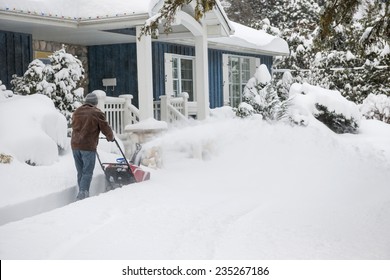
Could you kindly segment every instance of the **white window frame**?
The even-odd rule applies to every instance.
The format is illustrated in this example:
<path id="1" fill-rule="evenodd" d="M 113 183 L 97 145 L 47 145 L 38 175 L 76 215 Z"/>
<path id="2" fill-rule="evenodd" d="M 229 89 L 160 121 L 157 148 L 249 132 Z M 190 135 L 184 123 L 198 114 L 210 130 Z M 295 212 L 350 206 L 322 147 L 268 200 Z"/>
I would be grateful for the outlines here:
<path id="1" fill-rule="evenodd" d="M 225 106 L 230 106 L 231 95 L 230 91 L 229 70 L 229 58 L 232 57 L 243 58 L 250 59 L 250 69 L 251 77 L 253 77 L 255 73 L 257 68 L 259 67 L 261 62 L 260 58 L 256 57 L 227 54 L 223 54 L 223 102 Z M 241 94 L 242 96 L 242 91 Z"/>
<path id="2" fill-rule="evenodd" d="M 195 84 L 196 79 L 195 74 L 196 76 L 195 67 L 195 57 L 193 56 L 179 55 L 170 53 L 166 53 L 164 54 L 165 66 L 165 94 L 168 95 L 172 95 L 174 94 L 173 81 L 173 58 L 181 59 L 192 60 L 192 71 L 193 75 L 192 79 L 193 83 L 193 100 L 189 100 L 189 101 L 196 102 L 197 98 L 196 92 L 196 82 Z M 181 86 L 180 87 L 179 86 L 181 92 Z M 177 93 L 179 94 L 182 92 Z"/>

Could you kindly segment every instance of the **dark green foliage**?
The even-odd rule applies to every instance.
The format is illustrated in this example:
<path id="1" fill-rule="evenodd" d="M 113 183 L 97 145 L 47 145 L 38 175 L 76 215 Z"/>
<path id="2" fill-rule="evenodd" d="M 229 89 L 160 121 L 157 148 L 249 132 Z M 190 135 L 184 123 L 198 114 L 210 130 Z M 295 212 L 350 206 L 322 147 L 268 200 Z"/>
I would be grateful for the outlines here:
<path id="1" fill-rule="evenodd" d="M 321 104 L 316 103 L 315 105 L 317 110 L 318 110 L 318 113 L 314 114 L 314 117 L 323 123 L 330 129 L 334 132 L 339 134 L 348 133 L 357 133 L 358 131 L 358 124 L 354 118 L 350 118 L 350 119 L 345 116 L 341 114 L 338 114 L 334 111 L 330 112 L 327 107 Z"/>

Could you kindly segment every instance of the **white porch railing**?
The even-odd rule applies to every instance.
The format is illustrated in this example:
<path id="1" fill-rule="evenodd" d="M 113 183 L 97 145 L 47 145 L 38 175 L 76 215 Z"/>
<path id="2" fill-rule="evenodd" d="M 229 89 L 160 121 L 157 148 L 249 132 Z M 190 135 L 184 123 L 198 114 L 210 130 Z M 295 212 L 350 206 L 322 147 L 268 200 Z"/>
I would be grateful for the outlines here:
<path id="1" fill-rule="evenodd" d="M 160 101 L 154 101 L 154 114 L 156 119 L 164 121 L 168 123 L 172 123 L 178 121 L 188 121 L 188 94 L 184 92 L 181 96 L 177 97 L 173 97 L 166 95 L 160 96 Z"/>
<path id="2" fill-rule="evenodd" d="M 139 109 L 132 104 L 133 95 L 127 94 L 121 95 L 118 97 L 112 97 L 106 96 L 105 92 L 100 90 L 95 91 L 98 97 L 98 108 L 104 112 L 111 127 L 119 137 L 125 137 L 125 128 L 127 125 L 134 124 L 139 122 Z M 160 120 L 169 123 L 173 123 L 177 121 L 188 121 L 189 114 L 196 114 L 196 103 L 188 102 L 188 93 L 183 93 L 180 97 L 160 96 L 160 101 L 154 102 L 154 116 L 156 120 Z"/>
<path id="3" fill-rule="evenodd" d="M 112 128 L 119 137 L 124 136 L 125 132 L 125 127 L 130 124 L 133 124 L 139 122 L 139 109 L 135 107 L 132 103 L 133 96 L 129 94 L 121 95 L 118 97 L 107 97 L 103 91 L 99 91 L 97 94 L 98 98 L 98 107 L 105 113 L 107 120 Z"/>

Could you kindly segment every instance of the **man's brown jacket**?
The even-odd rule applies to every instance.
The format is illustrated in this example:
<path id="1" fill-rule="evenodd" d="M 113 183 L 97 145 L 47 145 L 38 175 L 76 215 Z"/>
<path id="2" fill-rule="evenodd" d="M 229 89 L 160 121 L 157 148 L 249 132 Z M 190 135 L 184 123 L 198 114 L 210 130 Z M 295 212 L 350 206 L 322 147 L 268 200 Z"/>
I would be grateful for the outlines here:
<path id="1" fill-rule="evenodd" d="M 94 106 L 90 104 L 85 104 L 74 111 L 72 118 L 72 131 L 71 144 L 72 150 L 96 151 L 99 139 L 100 132 L 102 132 L 106 137 L 108 141 L 113 141 L 114 137 L 113 132 L 105 118 L 105 114 L 101 110 Z"/>

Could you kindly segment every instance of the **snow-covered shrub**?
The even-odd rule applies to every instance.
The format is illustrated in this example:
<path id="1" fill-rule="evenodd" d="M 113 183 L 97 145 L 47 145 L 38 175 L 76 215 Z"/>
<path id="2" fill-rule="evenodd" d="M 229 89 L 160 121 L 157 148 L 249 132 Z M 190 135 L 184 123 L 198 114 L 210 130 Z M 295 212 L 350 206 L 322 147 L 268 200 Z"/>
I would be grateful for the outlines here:
<path id="1" fill-rule="evenodd" d="M 265 65 L 260 65 L 255 74 L 248 82 L 244 90 L 243 97 L 243 101 L 236 110 L 236 115 L 243 118 L 257 114 L 261 115 L 264 120 L 280 120 L 286 117 L 289 100 L 287 99 L 283 90 L 289 83 L 287 80 L 279 85 L 279 89 L 283 98 L 278 95 L 278 85 L 272 82 L 270 73 Z"/>
<path id="2" fill-rule="evenodd" d="M 375 94 L 369 94 L 368 96 L 363 102 L 360 107 L 360 110 L 363 116 L 368 119 L 375 119 L 388 123 L 390 123 L 390 97 L 385 95 L 386 94 L 373 95 Z"/>
<path id="3" fill-rule="evenodd" d="M 242 118 L 250 117 L 251 116 L 256 113 L 256 112 L 252 106 L 246 102 L 241 102 L 238 107 L 236 111 L 236 115 Z"/>
<path id="4" fill-rule="evenodd" d="M 307 84 L 300 84 L 296 83 L 291 86 L 290 93 L 290 97 L 292 97 L 292 103 L 291 112 L 293 112 L 292 119 L 297 123 L 301 122 L 307 125 L 314 119 L 318 120 L 337 133 L 356 133 L 360 123 L 361 115 L 358 107 L 355 103 L 348 100 L 337 91 L 329 90 Z"/>
<path id="5" fill-rule="evenodd" d="M 323 105 L 316 103 L 315 106 L 318 112 L 314 114 L 314 117 L 326 125 L 330 129 L 334 132 L 339 134 L 348 133 L 357 133 L 358 125 L 357 121 L 352 118 L 348 118 L 344 115 L 333 111 L 329 111 L 327 107 Z"/>
<path id="6" fill-rule="evenodd" d="M 13 92 L 9 90 L 7 90 L 5 85 L 3 85 L 1 79 L 0 82 L 0 101 L 13 96 Z"/>
<path id="7" fill-rule="evenodd" d="M 0 99 L 0 132 L 0 144 L 1 152 L 11 156 L 21 162 L 25 162 L 32 165 L 50 165 L 57 161 L 60 151 L 67 148 L 67 124 L 66 119 L 54 106 L 52 100 L 41 94 L 35 94 L 26 96 L 15 95 L 11 98 L 1 101 Z"/>
<path id="8" fill-rule="evenodd" d="M 53 74 L 53 70 L 51 65 L 45 65 L 40 59 L 35 59 L 29 64 L 27 69 L 23 76 L 19 77 L 13 74 L 13 79 L 11 82 L 14 92 L 18 94 L 25 95 L 33 94 L 37 93 L 41 93 L 50 97 L 52 92 L 55 90 L 55 84 L 48 82 Z"/>
<path id="9" fill-rule="evenodd" d="M 62 48 L 49 56 L 50 64 L 46 65 L 38 59 L 35 60 L 30 63 L 27 70 L 22 77 L 13 76 L 11 83 L 13 86 L 15 93 L 26 95 L 38 93 L 46 95 L 52 99 L 56 108 L 65 116 L 68 121 L 68 126 L 70 123 L 71 115 L 83 99 L 83 90 L 79 90 L 80 83 L 84 76 L 84 70 L 81 61 L 72 55 L 66 52 L 65 48 Z"/>

